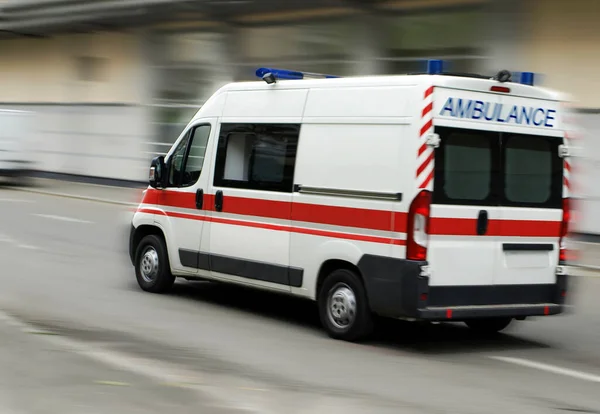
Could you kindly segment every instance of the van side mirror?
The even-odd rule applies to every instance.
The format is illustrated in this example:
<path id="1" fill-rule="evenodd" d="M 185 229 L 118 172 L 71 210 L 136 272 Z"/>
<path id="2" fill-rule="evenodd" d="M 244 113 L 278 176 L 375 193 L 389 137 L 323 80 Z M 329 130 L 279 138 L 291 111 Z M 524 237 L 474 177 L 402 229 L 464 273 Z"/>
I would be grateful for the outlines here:
<path id="1" fill-rule="evenodd" d="M 150 168 L 149 173 L 149 185 L 154 188 L 160 188 L 164 187 L 163 184 L 165 175 L 166 166 L 165 168 L 164 156 L 161 155 L 152 159 Z"/>

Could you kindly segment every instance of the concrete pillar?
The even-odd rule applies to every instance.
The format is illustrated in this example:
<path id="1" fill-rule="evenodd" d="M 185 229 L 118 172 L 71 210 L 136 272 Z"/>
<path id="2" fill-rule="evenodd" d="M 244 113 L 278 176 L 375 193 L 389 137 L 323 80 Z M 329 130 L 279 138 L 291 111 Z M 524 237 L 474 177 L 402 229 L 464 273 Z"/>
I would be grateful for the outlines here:
<path id="1" fill-rule="evenodd" d="M 155 128 L 156 114 L 157 112 L 154 105 L 162 81 L 162 72 L 156 68 L 162 64 L 162 57 L 164 53 L 164 44 L 162 36 L 150 30 L 141 30 L 136 33 L 139 38 L 140 56 L 140 62 L 138 68 L 138 78 L 136 80 L 140 89 L 138 114 L 139 118 L 139 131 L 136 138 L 138 151 L 143 161 L 139 167 L 141 177 L 145 177 L 148 167 L 146 160 L 152 156 L 148 154 L 156 149 L 147 143 L 164 141 L 165 137 L 160 137 L 160 129 Z"/>
<path id="2" fill-rule="evenodd" d="M 156 68 L 163 63 L 161 57 L 164 52 L 164 43 L 161 35 L 148 30 L 141 30 L 136 33 L 139 37 L 140 53 L 141 60 L 139 68 L 139 77 L 136 81 L 138 82 L 141 89 L 140 98 L 141 105 L 151 105 L 157 95 L 159 86 L 162 82 L 161 77 L 161 72 Z"/>
<path id="3" fill-rule="evenodd" d="M 240 78 L 240 68 L 239 64 L 242 60 L 242 55 L 240 52 L 240 40 L 243 35 L 242 29 L 229 25 L 224 25 L 215 30 L 217 35 L 214 49 L 213 62 L 211 73 L 210 72 L 211 84 L 208 93 L 204 98 L 208 98 L 214 91 L 228 83 L 236 81 Z"/>
<path id="4" fill-rule="evenodd" d="M 526 33 L 528 17 L 526 6 L 522 0 L 504 0 L 502 1 L 490 1 L 486 6 L 483 15 L 484 21 L 481 26 L 484 31 L 480 39 L 481 49 L 487 52 L 489 59 L 479 61 L 478 73 L 493 75 L 503 69 L 514 71 L 528 71 L 523 66 L 522 48 L 520 44 Z"/>
<path id="5" fill-rule="evenodd" d="M 385 61 L 377 59 L 385 56 L 385 50 L 381 47 L 383 38 L 386 32 L 381 28 L 381 23 L 380 19 L 377 15 L 364 13 L 359 16 L 355 20 L 355 27 L 353 38 L 348 40 L 353 43 L 353 55 L 352 59 L 355 63 L 352 64 L 349 71 L 351 76 L 362 75 L 375 75 L 385 73 Z"/>

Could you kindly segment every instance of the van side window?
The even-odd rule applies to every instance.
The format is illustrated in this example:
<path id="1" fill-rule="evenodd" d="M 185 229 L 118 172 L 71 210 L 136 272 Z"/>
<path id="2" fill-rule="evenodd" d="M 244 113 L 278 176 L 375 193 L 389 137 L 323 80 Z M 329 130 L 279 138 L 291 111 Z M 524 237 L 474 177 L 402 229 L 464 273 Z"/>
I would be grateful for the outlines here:
<path id="1" fill-rule="evenodd" d="M 168 187 L 188 187 L 194 185 L 199 178 L 202 170 L 207 145 L 211 129 L 211 125 L 199 125 L 190 130 L 177 146 L 170 159 Z"/>
<path id="2" fill-rule="evenodd" d="M 220 133 L 216 160 L 214 186 L 283 192 L 292 192 L 294 171 L 300 126 L 296 124 L 222 124 Z"/>

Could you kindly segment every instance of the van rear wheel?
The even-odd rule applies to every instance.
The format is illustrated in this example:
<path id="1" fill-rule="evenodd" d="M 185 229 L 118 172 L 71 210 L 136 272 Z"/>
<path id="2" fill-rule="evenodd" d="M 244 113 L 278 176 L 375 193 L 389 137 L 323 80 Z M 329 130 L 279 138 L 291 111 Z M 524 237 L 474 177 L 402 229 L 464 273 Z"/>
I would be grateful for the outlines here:
<path id="1" fill-rule="evenodd" d="M 512 318 L 484 318 L 480 319 L 474 319 L 465 321 L 465 323 L 469 328 L 478 333 L 485 334 L 490 334 L 499 332 L 505 329 L 512 322 Z"/>
<path id="2" fill-rule="evenodd" d="M 162 239 L 155 235 L 148 235 L 141 240 L 136 251 L 135 269 L 137 282 L 144 291 L 155 293 L 162 293 L 170 289 L 176 278 L 171 274 L 167 251 L 164 243 Z"/>
<path id="3" fill-rule="evenodd" d="M 346 269 L 338 269 L 329 274 L 326 278 L 319 292 L 318 303 L 321 322 L 330 337 L 348 341 L 357 341 L 364 338 L 370 334 L 373 328 L 373 321 L 366 294 L 362 281 L 354 271 Z"/>

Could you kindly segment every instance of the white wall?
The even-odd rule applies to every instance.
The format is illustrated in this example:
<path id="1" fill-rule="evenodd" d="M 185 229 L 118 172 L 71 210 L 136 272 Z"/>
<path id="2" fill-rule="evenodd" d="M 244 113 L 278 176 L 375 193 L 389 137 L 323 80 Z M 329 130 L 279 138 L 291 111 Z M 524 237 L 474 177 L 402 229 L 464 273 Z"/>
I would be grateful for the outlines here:
<path id="1" fill-rule="evenodd" d="M 526 70 L 544 74 L 543 82 L 546 86 L 564 91 L 572 95 L 579 107 L 586 108 L 600 108 L 600 96 L 597 92 L 600 88 L 600 79 L 598 72 L 600 65 L 600 55 L 597 50 L 600 39 L 600 26 L 597 21 L 600 11 L 600 1 L 592 0 L 533 0 L 522 3 L 527 13 L 527 27 L 523 37 L 517 44 L 516 49 L 521 49 L 520 54 L 523 66 Z"/>
<path id="2" fill-rule="evenodd" d="M 34 168 L 43 171 L 129 180 L 146 180 L 151 148 L 143 143 L 148 140 L 144 130 L 138 126 L 146 124 L 146 108 L 139 106 L 91 106 L 81 105 L 73 106 L 51 105 L 11 105 L 11 109 L 19 109 L 33 112 L 33 131 L 27 139 L 31 159 L 34 163 Z"/>
<path id="3" fill-rule="evenodd" d="M 578 232 L 596 234 L 600 235 L 600 189 L 599 183 L 600 175 L 600 114 L 594 113 L 579 114 L 577 118 L 581 131 L 578 139 L 570 142 L 570 146 L 577 147 L 576 157 L 572 159 L 573 168 L 572 172 L 573 176 L 572 182 L 573 186 L 572 196 L 575 196 L 575 218 L 572 229 Z"/>
<path id="4" fill-rule="evenodd" d="M 37 170 L 131 180 L 146 180 L 150 146 L 143 144 L 152 140 L 152 124 L 148 107 L 153 79 L 147 71 L 146 57 L 149 48 L 141 35 L 118 33 L 93 33 L 51 37 L 44 39 L 13 39 L 0 41 L 0 54 L 2 61 L 0 68 L 0 108 L 34 111 L 35 115 L 34 132 L 29 143 L 32 149 L 31 156 Z M 84 70 L 83 62 L 91 62 L 91 71 Z"/>
<path id="5" fill-rule="evenodd" d="M 0 54 L 2 61 L 0 68 L 0 102 L 17 102 L 21 103 L 36 102 L 69 103 L 73 102 L 100 103 L 111 103 L 115 102 L 132 104 L 139 103 L 142 96 L 144 80 L 140 73 L 142 54 L 140 37 L 132 34 L 106 33 L 67 35 L 42 39 L 9 39 L 0 41 Z M 94 58 L 94 76 L 88 79 L 82 78 L 80 68 L 81 58 Z"/>

